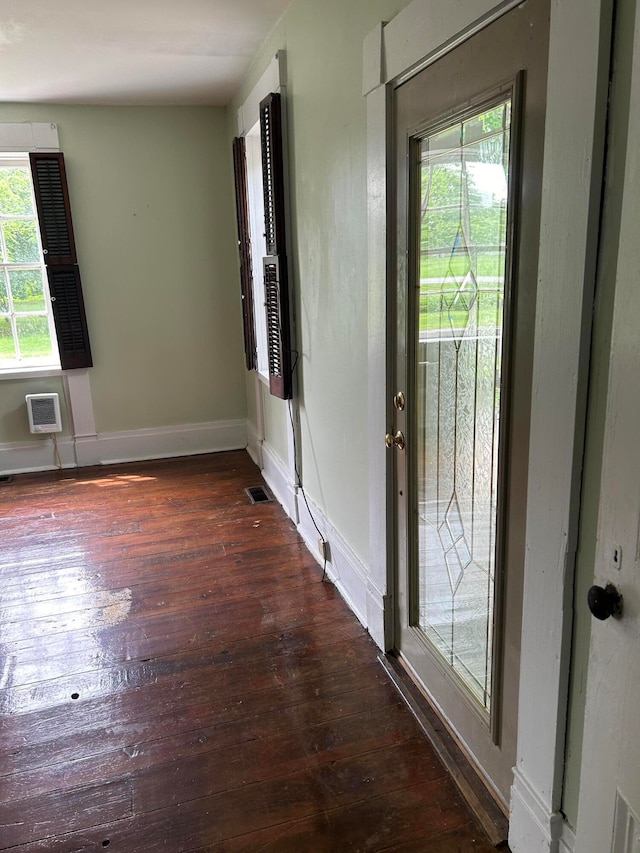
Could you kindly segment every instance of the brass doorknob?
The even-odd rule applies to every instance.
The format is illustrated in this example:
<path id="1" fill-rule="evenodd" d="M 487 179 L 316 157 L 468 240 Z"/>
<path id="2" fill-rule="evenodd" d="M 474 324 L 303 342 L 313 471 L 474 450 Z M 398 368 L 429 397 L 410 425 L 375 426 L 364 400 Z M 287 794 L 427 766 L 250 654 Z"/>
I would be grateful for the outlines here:
<path id="1" fill-rule="evenodd" d="M 385 437 L 385 444 L 387 448 L 391 448 L 395 446 L 402 450 L 405 448 L 405 439 L 403 434 L 400 430 L 394 435 L 388 432 Z"/>

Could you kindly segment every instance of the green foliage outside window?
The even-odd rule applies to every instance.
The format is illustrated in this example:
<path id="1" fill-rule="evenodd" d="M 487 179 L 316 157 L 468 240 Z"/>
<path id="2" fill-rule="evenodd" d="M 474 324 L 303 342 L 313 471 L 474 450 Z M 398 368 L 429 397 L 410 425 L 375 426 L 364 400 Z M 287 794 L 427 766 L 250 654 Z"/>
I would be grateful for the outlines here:
<path id="1" fill-rule="evenodd" d="M 4 166 L 0 168 L 0 223 L 3 239 L 0 261 L 4 264 L 0 274 L 0 316 L 0 339 L 0 359 L 15 359 L 17 355 L 14 338 L 14 329 L 18 340 L 21 357 L 25 359 L 47 357 L 53 353 L 45 302 L 45 291 L 29 171 L 26 166 Z M 13 307 L 13 320 L 9 312 Z M 9 292 L 12 297 L 12 306 L 9 300 Z"/>

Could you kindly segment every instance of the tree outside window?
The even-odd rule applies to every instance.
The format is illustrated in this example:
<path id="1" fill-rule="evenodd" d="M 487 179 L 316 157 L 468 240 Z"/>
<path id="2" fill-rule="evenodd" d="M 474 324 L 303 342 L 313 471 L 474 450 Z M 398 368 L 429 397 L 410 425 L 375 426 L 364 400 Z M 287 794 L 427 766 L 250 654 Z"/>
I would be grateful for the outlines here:
<path id="1" fill-rule="evenodd" d="M 26 155 L 10 155 L 0 158 L 0 370 L 18 368 L 60 366 L 38 226 L 29 161 Z"/>

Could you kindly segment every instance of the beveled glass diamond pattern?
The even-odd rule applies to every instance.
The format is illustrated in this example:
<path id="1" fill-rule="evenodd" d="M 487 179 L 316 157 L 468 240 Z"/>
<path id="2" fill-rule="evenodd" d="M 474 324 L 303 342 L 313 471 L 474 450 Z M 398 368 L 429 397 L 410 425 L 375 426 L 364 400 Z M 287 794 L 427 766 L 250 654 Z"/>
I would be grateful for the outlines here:
<path id="1" fill-rule="evenodd" d="M 442 297 L 443 305 L 447 312 L 453 338 L 458 348 L 468 326 L 471 312 L 475 304 L 478 294 L 478 284 L 473 267 L 472 256 L 461 226 L 456 236 L 453 248 L 450 255 L 448 269 L 443 284 L 443 293 Z"/>
<path id="2" fill-rule="evenodd" d="M 438 527 L 438 533 L 443 550 L 452 593 L 456 591 L 462 579 L 465 570 L 472 561 L 471 552 L 466 540 L 464 526 L 455 492 L 448 505 L 443 523 Z"/>
<path id="3" fill-rule="evenodd" d="M 419 506 L 418 628 L 484 709 L 491 711 L 495 573 L 498 544 L 497 516 L 501 362 L 507 245 L 507 198 L 510 149 L 510 102 L 508 96 L 474 115 L 465 115 L 420 140 L 420 296 L 416 327 L 417 349 L 418 420 L 420 439 L 417 471 Z"/>

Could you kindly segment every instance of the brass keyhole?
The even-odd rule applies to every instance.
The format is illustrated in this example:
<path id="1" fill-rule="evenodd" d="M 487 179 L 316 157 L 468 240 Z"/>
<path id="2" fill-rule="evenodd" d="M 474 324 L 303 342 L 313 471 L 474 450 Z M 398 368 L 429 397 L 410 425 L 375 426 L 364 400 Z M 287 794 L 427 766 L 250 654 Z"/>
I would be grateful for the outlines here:
<path id="1" fill-rule="evenodd" d="M 396 393 L 393 399 L 394 405 L 396 409 L 400 411 L 404 410 L 406 402 L 404 393 L 400 391 L 400 392 Z"/>

